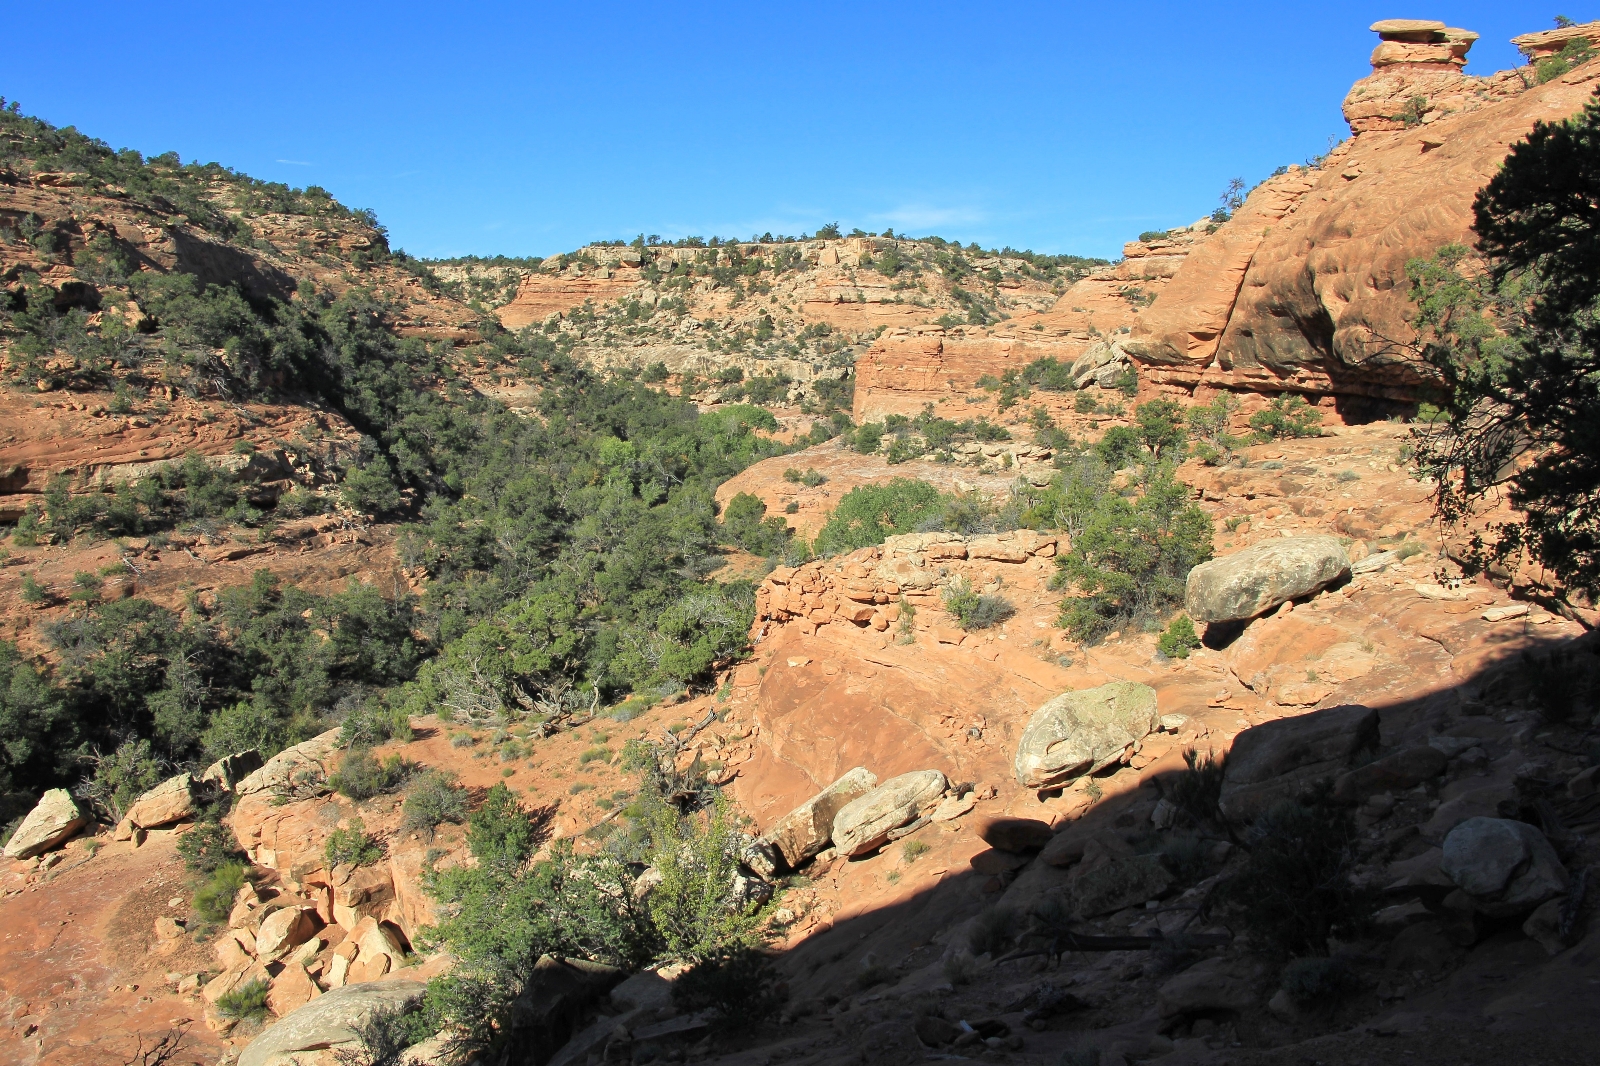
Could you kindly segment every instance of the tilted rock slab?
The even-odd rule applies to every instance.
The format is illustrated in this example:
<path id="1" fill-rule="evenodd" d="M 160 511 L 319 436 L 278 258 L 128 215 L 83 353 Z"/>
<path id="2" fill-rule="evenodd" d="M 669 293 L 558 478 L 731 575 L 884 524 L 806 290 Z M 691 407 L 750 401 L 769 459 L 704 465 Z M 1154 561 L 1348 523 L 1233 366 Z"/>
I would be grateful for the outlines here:
<path id="1" fill-rule="evenodd" d="M 852 857 L 870 852 L 886 842 L 891 831 L 915 820 L 925 808 L 931 808 L 937 804 L 948 785 L 945 775 L 935 770 L 923 770 L 900 775 L 850 802 L 839 811 L 833 822 L 831 838 L 839 854 Z"/>
<path id="2" fill-rule="evenodd" d="M 863 767 L 854 767 L 818 794 L 796 808 L 769 829 L 764 838 L 778 849 L 787 864 L 792 870 L 830 845 L 835 817 L 849 803 L 871 791 L 878 783 L 877 777 Z"/>
<path id="3" fill-rule="evenodd" d="M 1013 765 L 1017 783 L 1030 788 L 1052 787 L 1085 773 L 1092 773 L 1119 760 L 1128 748 L 1156 729 L 1159 721 L 1155 691 L 1148 686 L 1131 682 L 1114 682 L 1094 688 L 1060 694 L 1038 708 L 1030 719 L 1019 742 Z"/>
<path id="4" fill-rule="evenodd" d="M 1275 539 L 1192 568 L 1186 583 L 1185 609 L 1195 622 L 1218 622 L 1250 619 L 1289 600 L 1312 594 L 1349 572 L 1351 563 L 1337 537 L 1321 535 Z"/>
<path id="5" fill-rule="evenodd" d="M 421 996 L 427 987 L 422 982 L 393 980 L 343 987 L 317 997 L 268 1028 L 252 1041 L 239 1056 L 238 1066 L 269 1066 L 296 1053 L 354 1044 L 357 1038 L 354 1028 L 378 1011 L 400 1007 Z"/>
<path id="6" fill-rule="evenodd" d="M 1232 822 L 1250 822 L 1277 802 L 1294 799 L 1317 788 L 1332 784 L 1351 764 L 1356 752 L 1377 747 L 1380 719 L 1377 710 L 1351 704 L 1264 723 L 1239 733 L 1228 756 L 1220 799 L 1221 812 Z"/>
<path id="7" fill-rule="evenodd" d="M 131 825 L 146 829 L 168 825 L 194 816 L 197 810 L 194 778 L 187 772 L 168 779 L 140 796 L 128 810 L 125 817 Z"/>
<path id="8" fill-rule="evenodd" d="M 69 792 L 64 789 L 53 789 L 44 793 L 39 802 L 26 817 L 3 849 L 8 858 L 25 859 L 38 855 L 66 841 L 88 823 L 88 819 Z"/>

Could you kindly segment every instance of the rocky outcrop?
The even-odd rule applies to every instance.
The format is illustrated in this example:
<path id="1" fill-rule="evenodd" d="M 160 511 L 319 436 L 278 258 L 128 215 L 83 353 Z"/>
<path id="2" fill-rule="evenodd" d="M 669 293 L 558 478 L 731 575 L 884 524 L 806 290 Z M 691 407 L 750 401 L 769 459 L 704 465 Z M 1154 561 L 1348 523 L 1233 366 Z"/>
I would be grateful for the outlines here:
<path id="1" fill-rule="evenodd" d="M 19 859 L 31 858 L 51 849 L 64 842 L 90 822 L 68 790 L 53 789 L 46 792 L 37 804 L 24 819 L 5 846 L 4 853 L 7 857 Z"/>
<path id="2" fill-rule="evenodd" d="M 1580 42 L 1592 47 L 1600 47 L 1600 20 L 1525 34 L 1512 38 L 1511 42 L 1532 62 L 1557 55 L 1572 42 Z"/>
<path id="3" fill-rule="evenodd" d="M 831 837 L 839 854 L 852 857 L 873 851 L 887 841 L 891 832 L 914 821 L 925 812 L 936 807 L 948 785 L 945 775 L 935 770 L 922 770 L 895 777 L 845 805 L 835 817 Z"/>
<path id="4" fill-rule="evenodd" d="M 1593 61 L 1541 86 L 1524 70 L 1475 79 L 1459 71 L 1473 34 L 1434 23 L 1380 23 L 1374 74 L 1355 85 L 1344 105 L 1355 135 L 1311 168 L 1294 168 L 1254 190 L 1241 210 L 1186 262 L 1152 307 L 1140 314 L 1126 347 L 1155 383 L 1265 391 L 1289 390 L 1412 402 L 1431 379 L 1405 346 L 1414 339 L 1405 263 L 1452 243 L 1472 243 L 1472 197 L 1497 171 L 1509 146 L 1540 121 L 1564 118 L 1582 109 L 1600 69 Z"/>
<path id="5" fill-rule="evenodd" d="M 223 757 L 210 765 L 201 774 L 200 781 L 218 790 L 230 792 L 234 791 L 240 782 L 263 766 L 263 761 L 259 752 L 253 748 L 242 752 Z"/>
<path id="6" fill-rule="evenodd" d="M 1040 707 L 1029 721 L 1018 744 L 1014 761 L 1014 771 L 1017 782 L 1024 787 L 1041 789 L 1056 786 L 1085 773 L 1092 773 L 1119 761 L 1131 747 L 1157 728 L 1159 716 L 1155 693 L 1149 686 L 1128 682 L 1115 682 L 1092 689 L 1061 694 Z"/>
<path id="7" fill-rule="evenodd" d="M 1285 602 L 1315 593 L 1349 572 L 1351 563 L 1337 536 L 1303 536 L 1274 540 L 1195 566 L 1186 580 L 1185 610 L 1196 622 L 1223 622 L 1252 618 Z"/>
<path id="8" fill-rule="evenodd" d="M 855 767 L 818 794 L 796 808 L 768 829 L 764 839 L 776 847 L 789 868 L 795 869 L 830 845 L 834 820 L 841 809 L 857 798 L 872 790 L 878 784 L 877 777 L 862 767 Z"/>

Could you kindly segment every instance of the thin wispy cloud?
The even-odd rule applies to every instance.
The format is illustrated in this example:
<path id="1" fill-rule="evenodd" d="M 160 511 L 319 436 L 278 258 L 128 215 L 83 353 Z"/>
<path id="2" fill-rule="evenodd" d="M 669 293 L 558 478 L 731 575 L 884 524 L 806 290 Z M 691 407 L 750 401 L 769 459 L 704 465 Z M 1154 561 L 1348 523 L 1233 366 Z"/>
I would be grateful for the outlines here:
<path id="1" fill-rule="evenodd" d="M 886 222 L 900 229 L 922 230 L 927 228 L 977 224 L 988 220 L 988 213 L 982 209 L 974 206 L 938 206 L 923 204 L 906 204 L 868 216 L 870 220 Z"/>
<path id="2" fill-rule="evenodd" d="M 298 166 L 311 166 L 315 164 L 307 161 L 302 161 L 287 159 L 277 159 L 276 162 L 282 164 Z"/>

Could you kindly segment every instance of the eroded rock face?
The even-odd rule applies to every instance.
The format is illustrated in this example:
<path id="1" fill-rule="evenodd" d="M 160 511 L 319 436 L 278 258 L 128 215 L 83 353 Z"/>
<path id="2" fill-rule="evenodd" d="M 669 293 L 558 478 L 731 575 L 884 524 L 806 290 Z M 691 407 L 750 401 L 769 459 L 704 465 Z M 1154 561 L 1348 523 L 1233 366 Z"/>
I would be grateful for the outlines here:
<path id="1" fill-rule="evenodd" d="M 1439 867 L 1472 900 L 1474 908 L 1491 917 L 1505 917 L 1525 913 L 1568 889 L 1568 875 L 1553 847 L 1536 827 L 1510 819 L 1475 817 L 1458 824 L 1445 838 Z"/>
<path id="2" fill-rule="evenodd" d="M 1196 622 L 1223 622 L 1252 618 L 1287 601 L 1312 594 L 1350 571 L 1350 559 L 1336 536 L 1306 536 L 1273 540 L 1202 564 L 1191 570 L 1186 583 L 1185 608 L 1190 617 Z"/>
<path id="3" fill-rule="evenodd" d="M 1332 150 L 1317 167 L 1296 167 L 1255 189 L 1239 212 L 1189 258 L 1152 306 L 1139 314 L 1126 347 L 1153 382 L 1199 385 L 1268 392 L 1286 389 L 1412 401 L 1429 378 L 1404 346 L 1415 337 L 1405 263 L 1453 243 L 1472 245 L 1472 200 L 1498 170 L 1510 145 L 1528 133 L 1536 121 L 1562 120 L 1580 110 L 1590 94 L 1597 64 L 1590 61 L 1542 86 L 1524 69 L 1482 78 L 1463 75 L 1460 66 L 1476 34 L 1430 22 L 1427 29 L 1381 29 L 1372 75 L 1354 84 L 1343 105 L 1355 137 Z"/>
<path id="4" fill-rule="evenodd" d="M 923 811 L 936 805 L 948 785 L 944 774 L 935 770 L 921 770 L 895 777 L 844 806 L 835 817 L 831 834 L 834 846 L 840 854 L 853 857 L 873 850 L 887 841 L 889 832 L 916 819 Z"/>
<path id="5" fill-rule="evenodd" d="M 1156 729 L 1159 718 L 1155 693 L 1149 686 L 1128 682 L 1114 682 L 1091 689 L 1061 694 L 1040 707 L 1030 719 L 1019 742 L 1013 764 L 1016 780 L 1025 787 L 1046 788 L 1115 763 L 1131 746 Z"/>
<path id="6" fill-rule="evenodd" d="M 9 858 L 24 859 L 38 855 L 66 841 L 87 824 L 89 820 L 66 789 L 53 789 L 46 792 L 6 844 L 4 854 Z"/>
<path id="7" fill-rule="evenodd" d="M 224 791 L 233 791 L 240 782 L 262 767 L 263 761 L 259 752 L 253 748 L 249 750 L 223 757 L 212 764 L 201 774 L 200 781 Z"/>
<path id="8" fill-rule="evenodd" d="M 426 987 L 422 982 L 393 980 L 376 983 L 347 986 L 318 996 L 269 1027 L 245 1047 L 238 1060 L 238 1066 L 269 1066 L 275 1057 L 354 1043 L 357 1038 L 353 1028 L 379 1010 L 402 1007 L 421 997 Z"/>
<path id="9" fill-rule="evenodd" d="M 790 868 L 796 868 L 829 845 L 835 818 L 842 809 L 854 800 L 872 790 L 878 783 L 876 776 L 862 767 L 855 767 L 818 794 L 786 815 L 768 830 L 765 838 L 777 848 Z"/>

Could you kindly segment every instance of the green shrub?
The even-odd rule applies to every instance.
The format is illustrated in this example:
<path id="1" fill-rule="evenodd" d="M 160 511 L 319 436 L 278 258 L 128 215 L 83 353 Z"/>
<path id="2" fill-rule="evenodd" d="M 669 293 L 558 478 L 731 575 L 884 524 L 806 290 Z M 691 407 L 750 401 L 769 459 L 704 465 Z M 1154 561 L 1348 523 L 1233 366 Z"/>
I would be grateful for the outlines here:
<path id="1" fill-rule="evenodd" d="M 214 924 L 226 921 L 231 913 L 235 898 L 248 880 L 248 868 L 243 861 L 226 861 L 217 866 L 195 890 L 192 897 L 192 911 L 203 921 Z"/>
<path id="2" fill-rule="evenodd" d="M 219 997 L 214 1005 L 223 1017 L 237 1021 L 265 1019 L 270 1012 L 267 1003 L 269 987 L 267 981 L 257 978 Z"/>
<path id="3" fill-rule="evenodd" d="M 1094 640 L 1111 631 L 1145 624 L 1183 600 L 1188 571 L 1212 555 L 1212 523 L 1206 513 L 1188 499 L 1188 489 L 1175 481 L 1167 467 L 1154 471 L 1143 493 L 1134 501 L 1111 491 L 1105 470 L 1081 465 L 1068 473 L 1062 484 L 1037 505 L 1034 511 L 1057 515 L 1055 526 L 1071 534 L 1071 550 L 1058 557 L 1058 580 L 1085 594 L 1064 600 L 1058 623 L 1077 640 Z"/>
<path id="4" fill-rule="evenodd" d="M 738 944 L 707 956 L 681 975 L 672 985 L 672 1000 L 680 1012 L 715 1011 L 719 1030 L 740 1030 L 758 1027 L 777 1016 L 787 998 L 787 987 L 780 984 L 770 960 L 760 951 L 748 945 Z"/>
<path id="5" fill-rule="evenodd" d="M 1074 399 L 1074 411 L 1079 414 L 1093 414 L 1100 410 L 1100 406 L 1096 398 L 1086 390 L 1077 393 Z"/>
<path id="6" fill-rule="evenodd" d="M 169 766 L 157 755 L 149 739 L 126 740 L 110 755 L 92 758 L 93 772 L 77 788 L 81 796 L 104 806 L 114 821 L 120 821 L 129 806 L 141 795 L 167 779 Z"/>
<path id="7" fill-rule="evenodd" d="M 413 735 L 408 710 L 401 704 L 390 704 L 377 697 L 363 701 L 360 706 L 347 714 L 341 725 L 340 744 L 348 749 L 365 748 L 392 740 L 409 741 Z"/>
<path id="8" fill-rule="evenodd" d="M 1311 957 L 1291 960 L 1284 968 L 1280 980 L 1281 987 L 1295 1004 L 1303 1009 L 1312 1008 L 1330 1010 L 1362 989 L 1360 979 L 1346 959 L 1341 957 Z"/>
<path id="9" fill-rule="evenodd" d="M 656 805 L 649 820 L 650 845 L 649 860 L 662 877 L 646 901 L 654 925 L 671 956 L 688 959 L 710 959 L 749 941 L 755 930 L 755 917 L 749 907 L 738 902 L 733 894 L 743 846 L 730 805 L 719 795 L 710 810 L 699 816 L 682 817 L 669 803 Z"/>
<path id="10" fill-rule="evenodd" d="M 382 851 L 377 841 L 366 833 L 362 820 L 358 817 L 352 819 L 349 825 L 334 830 L 325 843 L 324 852 L 325 861 L 329 869 L 339 865 L 351 865 L 356 866 L 369 865 L 382 859 Z"/>
<path id="11" fill-rule="evenodd" d="M 20 597 L 24 603 L 34 605 L 44 602 L 48 597 L 48 589 L 38 581 L 32 573 L 23 574 L 20 592 Z"/>
<path id="12" fill-rule="evenodd" d="M 177 849 L 186 869 L 192 873 L 210 875 L 227 863 L 235 863 L 244 857 L 231 829 L 217 821 L 207 819 L 199 822 L 178 839 Z"/>
<path id="13" fill-rule="evenodd" d="M 1183 754 L 1187 770 L 1173 778 L 1165 791 L 1165 798 L 1175 806 L 1180 813 L 1198 825 L 1207 826 L 1221 823 L 1219 804 L 1227 756 L 1218 757 L 1212 753 L 1201 756 L 1193 749 L 1186 749 Z"/>
<path id="14" fill-rule="evenodd" d="M 329 785 L 346 797 L 359 801 L 397 790 L 406 780 L 413 768 L 397 754 L 393 754 L 380 761 L 367 748 L 360 747 L 350 750 L 342 759 L 338 770 L 329 779 Z"/>
<path id="15" fill-rule="evenodd" d="M 997 905 L 992 905 L 981 912 L 973 921 L 968 934 L 969 947 L 974 955 L 991 954 L 997 955 L 1014 941 L 1018 930 L 1018 920 L 1015 910 Z"/>
<path id="16" fill-rule="evenodd" d="M 1170 231 L 1164 230 L 1157 231 L 1144 231 L 1140 233 L 1138 240 L 1145 243 L 1164 240 L 1170 236 Z"/>
<path id="17" fill-rule="evenodd" d="M 1229 432 L 1231 421 L 1239 406 L 1239 401 L 1231 393 L 1219 392 L 1208 405 L 1191 407 L 1186 415 L 1189 432 L 1195 440 L 1194 453 L 1206 465 L 1217 466 L 1227 463 L 1242 442 L 1241 438 Z"/>
<path id="18" fill-rule="evenodd" d="M 416 777 L 409 788 L 403 806 L 402 830 L 422 829 L 430 831 L 442 823 L 460 824 L 466 821 L 468 814 L 468 792 L 457 783 L 455 776 L 440 770 L 431 770 Z"/>
<path id="19" fill-rule="evenodd" d="M 883 426 L 879 423 L 867 422 L 858 427 L 854 435 L 853 446 L 858 453 L 865 454 L 871 454 L 876 452 L 880 449 L 884 433 Z"/>
<path id="20" fill-rule="evenodd" d="M 859 486 L 842 497 L 828 521 L 817 535 L 813 547 L 818 555 L 839 554 L 882 543 L 886 537 L 915 531 L 920 523 L 936 513 L 947 497 L 925 482 L 897 477 L 887 484 Z"/>
<path id="21" fill-rule="evenodd" d="M 1202 643 L 1191 620 L 1185 615 L 1178 615 L 1169 625 L 1158 641 L 1158 650 L 1169 658 L 1186 659 L 1192 649 L 1200 647 Z"/>
<path id="22" fill-rule="evenodd" d="M 1250 416 L 1247 423 L 1256 431 L 1255 437 L 1258 442 L 1319 436 L 1321 432 L 1322 413 L 1309 405 L 1303 396 L 1295 394 L 1283 394 L 1270 402 L 1267 407 Z"/>
<path id="23" fill-rule="evenodd" d="M 1283 801 L 1265 812 L 1244 836 L 1249 855 L 1245 866 L 1223 885 L 1223 897 L 1234 908 L 1254 950 L 1279 957 L 1327 954 L 1329 938 L 1354 939 L 1364 932 L 1375 905 L 1371 891 L 1358 887 L 1351 881 L 1357 834 L 1350 812 L 1315 798 L 1303 802 Z"/>
<path id="24" fill-rule="evenodd" d="M 930 846 L 920 841 L 908 840 L 902 847 L 902 856 L 908 864 L 915 862 L 926 853 L 931 850 Z"/>
<path id="25" fill-rule="evenodd" d="M 978 594 L 963 576 L 955 580 L 946 588 L 943 599 L 945 608 L 955 617 L 959 626 L 965 630 L 982 630 L 1002 623 L 1015 614 L 1015 609 L 1010 601 L 1001 596 Z"/>
<path id="26" fill-rule="evenodd" d="M 580 765 L 586 765 L 595 761 L 609 763 L 612 754 L 610 750 L 601 746 L 596 746 L 587 749 L 580 754 L 578 760 Z"/>
<path id="27" fill-rule="evenodd" d="M 734 544 L 756 555 L 773 555 L 783 553 L 793 534 L 784 520 L 775 516 L 766 518 L 766 505 L 759 497 L 748 493 L 739 493 L 730 500 L 723 512 L 722 525 L 725 534 Z"/>

